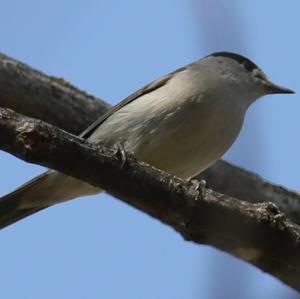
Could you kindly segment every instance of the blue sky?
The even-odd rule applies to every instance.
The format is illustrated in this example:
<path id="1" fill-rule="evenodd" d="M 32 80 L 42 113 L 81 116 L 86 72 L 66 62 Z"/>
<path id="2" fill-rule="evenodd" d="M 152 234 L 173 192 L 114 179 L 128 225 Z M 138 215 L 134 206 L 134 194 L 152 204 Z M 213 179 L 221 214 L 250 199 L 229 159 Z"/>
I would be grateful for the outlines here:
<path id="1" fill-rule="evenodd" d="M 25 1 L 5 0 L 0 2 L 0 51 L 20 60 L 48 74 L 62 77 L 84 90 L 112 103 L 116 103 L 146 83 L 177 68 L 212 52 L 222 50 L 239 52 L 253 59 L 277 83 L 300 91 L 299 74 L 300 63 L 299 18 L 300 1 L 283 1 L 175 0 L 82 1 L 60 0 L 45 1 L 29 0 Z M 45 210 L 0 232 L 0 283 L 2 298 L 79 298 L 265 298 L 296 298 L 296 294 L 275 279 L 255 268 L 226 254 L 207 246 L 201 246 L 185 241 L 172 229 L 117 200 L 103 194 L 96 196 L 83 198 Z M 293 96 L 283 95 L 269 96 L 257 102 L 249 111 L 240 137 L 226 156 L 228 160 L 254 171 L 268 179 L 300 191 L 299 173 L 299 99 L 297 94 Z M 6 193 L 42 171 L 41 167 L 25 163 L 0 151 L 0 194 Z"/>

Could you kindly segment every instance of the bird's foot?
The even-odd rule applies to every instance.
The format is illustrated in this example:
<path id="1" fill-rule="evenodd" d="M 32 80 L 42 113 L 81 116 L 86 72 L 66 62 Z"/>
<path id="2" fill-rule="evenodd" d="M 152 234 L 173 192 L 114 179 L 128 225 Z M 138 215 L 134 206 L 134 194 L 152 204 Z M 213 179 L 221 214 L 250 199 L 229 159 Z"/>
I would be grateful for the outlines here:
<path id="1" fill-rule="evenodd" d="M 196 191 L 198 191 L 201 195 L 201 197 L 204 197 L 205 195 L 206 185 L 206 181 L 203 179 L 199 180 L 195 178 L 191 177 L 186 180 L 187 182 L 187 183 L 191 184 L 192 188 Z"/>
<path id="2" fill-rule="evenodd" d="M 120 155 L 121 159 L 121 162 L 120 169 L 122 169 L 127 161 L 127 155 L 124 147 L 121 143 L 117 143 L 115 146 L 115 153 L 113 154 L 118 155 L 116 154 Z"/>

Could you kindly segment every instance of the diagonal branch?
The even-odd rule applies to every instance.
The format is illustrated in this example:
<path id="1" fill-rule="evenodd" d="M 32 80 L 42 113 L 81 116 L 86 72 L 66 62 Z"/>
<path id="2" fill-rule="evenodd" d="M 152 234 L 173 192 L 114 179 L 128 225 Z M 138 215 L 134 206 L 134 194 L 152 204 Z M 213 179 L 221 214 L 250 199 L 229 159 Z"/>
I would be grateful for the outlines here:
<path id="1" fill-rule="evenodd" d="M 71 133 L 78 134 L 82 131 L 102 114 L 109 109 L 109 105 L 102 101 L 81 91 L 64 80 L 48 76 L 38 71 L 34 70 L 28 66 L 4 55 L 0 53 L 0 106 L 9 108 L 26 115 L 40 119 L 57 126 Z M 256 202 L 273 202 L 292 220 L 300 224 L 300 197 L 299 195 L 284 188 L 269 183 L 254 174 L 223 161 L 220 161 L 199 176 L 206 178 L 209 186 L 216 191 L 247 201 Z"/>
<path id="2" fill-rule="evenodd" d="M 78 89 L 63 79 L 45 75 L 43 73 L 33 69 L 26 65 L 5 55 L 0 53 L 0 107 L 6 107 L 32 117 L 40 119 L 76 134 L 80 134 L 84 129 L 98 118 L 98 117 L 109 109 L 110 105 Z"/>
<path id="3" fill-rule="evenodd" d="M 300 224 L 300 194 L 285 188 L 268 182 L 256 174 L 233 165 L 223 160 L 220 160 L 204 172 L 197 176 L 205 179 L 208 183 L 209 187 L 218 192 L 246 201 L 254 203 L 261 202 L 273 202 L 289 218 L 296 223 Z"/>
<path id="4" fill-rule="evenodd" d="M 105 189 L 113 195 L 146 213 L 173 227 L 177 231 L 186 239 L 201 244 L 208 244 L 226 251 L 255 265 L 264 271 L 268 272 L 292 287 L 300 291 L 300 227 L 286 219 L 274 204 L 268 203 L 251 203 L 238 200 L 211 190 L 207 190 L 203 194 L 181 180 L 136 160 L 129 155 L 124 163 L 120 154 L 101 146 L 97 146 L 48 124 L 41 121 L 26 117 L 6 109 L 0 108 L 0 148 L 26 161 L 52 168 Z"/>

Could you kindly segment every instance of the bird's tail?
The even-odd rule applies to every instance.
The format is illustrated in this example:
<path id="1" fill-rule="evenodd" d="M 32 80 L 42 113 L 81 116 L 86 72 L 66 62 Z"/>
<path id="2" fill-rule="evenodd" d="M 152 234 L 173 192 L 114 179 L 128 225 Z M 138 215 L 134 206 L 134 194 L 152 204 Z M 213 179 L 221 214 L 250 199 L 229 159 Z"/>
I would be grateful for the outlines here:
<path id="1" fill-rule="evenodd" d="M 0 198 L 0 229 L 4 228 L 26 217 L 50 206 L 84 195 L 96 194 L 102 190 L 97 189 L 90 185 L 76 179 L 64 175 L 55 171 L 51 170 L 36 177 L 23 185 L 14 191 Z"/>

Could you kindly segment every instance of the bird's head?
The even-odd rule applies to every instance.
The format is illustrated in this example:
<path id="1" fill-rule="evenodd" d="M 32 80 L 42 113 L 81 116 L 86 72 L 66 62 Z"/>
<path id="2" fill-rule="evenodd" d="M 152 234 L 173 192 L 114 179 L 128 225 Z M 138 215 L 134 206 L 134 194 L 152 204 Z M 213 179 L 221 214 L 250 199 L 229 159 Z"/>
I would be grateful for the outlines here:
<path id="1" fill-rule="evenodd" d="M 240 98 L 244 99 L 249 105 L 255 100 L 262 96 L 270 94 L 290 94 L 295 92 L 288 88 L 283 87 L 273 83 L 268 77 L 257 65 L 247 58 L 238 54 L 227 52 L 216 52 L 200 60 L 199 63 L 205 70 L 208 75 L 207 82 L 210 82 L 211 88 L 215 88 L 222 92 L 229 94 L 236 95 Z"/>

